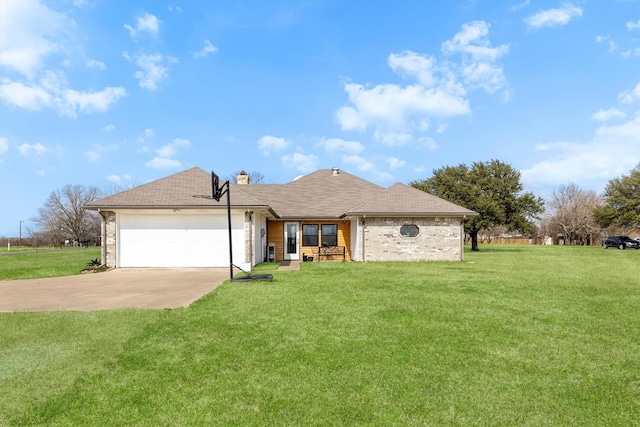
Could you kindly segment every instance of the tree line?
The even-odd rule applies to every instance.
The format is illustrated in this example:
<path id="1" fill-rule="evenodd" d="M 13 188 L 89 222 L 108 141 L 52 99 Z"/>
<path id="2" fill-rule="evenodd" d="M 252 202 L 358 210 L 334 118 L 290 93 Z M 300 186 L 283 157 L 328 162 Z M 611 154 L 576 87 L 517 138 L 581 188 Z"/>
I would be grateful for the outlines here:
<path id="1" fill-rule="evenodd" d="M 410 183 L 414 187 L 477 212 L 479 215 L 465 219 L 464 228 L 471 240 L 472 250 L 478 250 L 478 236 L 488 233 L 507 232 L 519 233 L 529 236 L 540 234 L 549 236 L 557 243 L 560 238 L 566 244 L 591 244 L 601 239 L 607 231 L 612 234 L 640 227 L 640 163 L 627 174 L 610 180 L 603 193 L 599 195 L 592 191 L 584 190 L 572 183 L 561 186 L 553 190 L 545 208 L 545 201 L 531 192 L 524 192 L 520 172 L 508 164 L 496 159 L 485 162 L 476 162 L 470 165 L 462 164 L 434 169 L 430 178 Z M 91 240 L 98 243 L 100 236 L 101 219 L 99 213 L 83 208 L 86 204 L 104 196 L 128 189 L 111 186 L 102 191 L 93 186 L 67 185 L 60 189 L 53 191 L 32 219 L 38 230 L 27 230 L 42 243 L 56 245 L 65 240 Z M 249 173 L 252 185 L 264 182 L 266 177 L 260 172 L 253 171 Z M 228 176 L 233 183 L 237 174 Z"/>

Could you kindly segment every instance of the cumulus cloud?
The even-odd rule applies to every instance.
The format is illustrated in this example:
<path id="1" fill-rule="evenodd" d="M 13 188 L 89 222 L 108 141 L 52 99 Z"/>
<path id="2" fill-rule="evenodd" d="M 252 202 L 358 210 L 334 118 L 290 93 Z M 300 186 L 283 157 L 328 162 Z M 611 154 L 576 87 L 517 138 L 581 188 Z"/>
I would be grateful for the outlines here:
<path id="1" fill-rule="evenodd" d="M 105 125 L 102 129 L 103 132 L 110 132 L 114 130 L 115 129 L 115 125 L 113 124 L 107 124 L 109 125 Z"/>
<path id="2" fill-rule="evenodd" d="M 63 52 L 70 36 L 69 30 L 75 27 L 74 22 L 64 14 L 53 10 L 39 1 L 10 1 L 2 3 L 2 13 L 0 13 L 0 65 L 8 67 L 28 77 L 32 77 L 43 67 L 45 58 L 55 53 Z"/>
<path id="3" fill-rule="evenodd" d="M 87 67 L 92 68 L 96 68 L 101 70 L 105 70 L 106 69 L 106 65 L 102 61 L 91 59 L 87 59 L 86 62 Z"/>
<path id="4" fill-rule="evenodd" d="M 291 168 L 303 173 L 307 173 L 313 171 L 317 169 L 318 157 L 312 154 L 306 155 L 298 152 L 291 155 L 286 155 L 281 157 L 282 164 L 286 167 Z"/>
<path id="5" fill-rule="evenodd" d="M 173 142 L 167 144 L 156 150 L 156 153 L 161 157 L 168 158 L 176 156 L 180 148 L 187 148 L 191 146 L 190 140 L 180 138 L 176 138 Z"/>
<path id="6" fill-rule="evenodd" d="M 372 171 L 374 167 L 373 163 L 360 156 L 354 155 L 348 155 L 343 157 L 342 161 L 346 164 L 352 165 L 361 171 L 365 172 Z"/>
<path id="7" fill-rule="evenodd" d="M 49 151 L 46 147 L 39 143 L 32 144 L 24 143 L 18 147 L 18 152 L 25 157 L 30 157 L 39 156 Z"/>
<path id="8" fill-rule="evenodd" d="M 607 110 L 601 109 L 592 116 L 593 119 L 599 121 L 608 121 L 614 119 L 623 119 L 627 116 L 624 112 L 614 108 L 611 108 Z"/>
<path id="9" fill-rule="evenodd" d="M 488 36 L 490 27 L 485 21 L 473 21 L 462 26 L 460 31 L 441 45 L 442 54 L 452 58 L 440 62 L 435 56 L 407 50 L 389 55 L 388 66 L 398 75 L 407 80 L 407 84 L 382 83 L 366 85 L 348 81 L 343 84 L 348 98 L 347 104 L 337 109 L 335 118 L 343 130 L 365 131 L 371 128 L 374 141 L 390 146 L 400 146 L 414 143 L 419 138 L 414 135 L 428 131 L 430 118 L 448 118 L 471 114 L 468 92 L 479 88 L 490 94 L 501 90 L 504 101 L 510 97 L 507 80 L 501 67 L 496 61 L 509 52 L 509 45 L 492 46 Z"/>
<path id="10" fill-rule="evenodd" d="M 0 80 L 0 99 L 8 104 L 29 110 L 36 111 L 46 108 L 51 108 L 63 116 L 74 118 L 80 113 L 105 112 L 121 98 L 127 95 L 126 90 L 121 87 L 107 87 L 100 91 L 91 92 L 81 91 L 69 88 L 64 74 L 60 72 L 56 73 L 49 71 L 44 73 L 42 78 L 38 82 L 24 83 L 4 78 Z"/>
<path id="11" fill-rule="evenodd" d="M 630 104 L 640 100 L 640 83 L 638 83 L 635 87 L 635 88 L 624 91 L 623 92 L 619 94 L 619 101 L 624 104 Z"/>
<path id="12" fill-rule="evenodd" d="M 141 16 L 136 18 L 135 27 L 125 23 L 124 27 L 133 38 L 138 37 L 144 35 L 150 35 L 154 37 L 158 36 L 159 29 L 161 22 L 156 16 L 146 13 Z"/>
<path id="13" fill-rule="evenodd" d="M 136 71 L 134 75 L 139 82 L 139 86 L 142 88 L 153 91 L 157 90 L 159 83 L 168 78 L 168 63 L 174 63 L 178 61 L 172 57 L 166 57 L 159 53 L 153 54 L 141 54 L 135 58 L 135 62 L 141 70 Z M 132 59 L 126 51 L 123 56 L 128 59 Z"/>
<path id="14" fill-rule="evenodd" d="M 208 56 L 209 54 L 216 53 L 218 52 L 218 48 L 212 44 L 209 40 L 205 40 L 204 45 L 202 49 L 196 52 L 193 52 L 193 56 L 196 58 L 202 58 Z"/>
<path id="15" fill-rule="evenodd" d="M 626 28 L 629 30 L 640 30 L 640 20 L 636 21 L 630 21 L 626 22 Z"/>
<path id="16" fill-rule="evenodd" d="M 387 159 L 387 164 L 389 165 L 389 169 L 393 170 L 394 169 L 402 168 L 406 166 L 406 161 L 399 159 L 395 157 L 391 157 Z"/>
<path id="17" fill-rule="evenodd" d="M 569 3 L 560 8 L 554 8 L 545 10 L 541 10 L 534 14 L 525 18 L 524 21 L 528 27 L 536 30 L 545 27 L 550 27 L 567 25 L 573 18 L 582 16 L 582 9 L 579 7 Z"/>
<path id="18" fill-rule="evenodd" d="M 265 156 L 268 156 L 272 152 L 279 151 L 287 147 L 289 143 L 286 139 L 269 135 L 265 135 L 260 138 L 257 142 L 258 148 L 262 151 Z"/>
<path id="19" fill-rule="evenodd" d="M 565 142 L 537 145 L 536 150 L 546 152 L 550 155 L 549 159 L 536 163 L 528 169 L 522 171 L 523 182 L 531 187 L 550 185 L 559 185 L 568 182 L 575 182 L 602 189 L 608 180 L 627 172 L 640 161 L 640 112 L 636 112 L 633 118 L 620 124 L 612 125 L 604 124 L 596 129 L 591 140 L 585 143 Z"/>

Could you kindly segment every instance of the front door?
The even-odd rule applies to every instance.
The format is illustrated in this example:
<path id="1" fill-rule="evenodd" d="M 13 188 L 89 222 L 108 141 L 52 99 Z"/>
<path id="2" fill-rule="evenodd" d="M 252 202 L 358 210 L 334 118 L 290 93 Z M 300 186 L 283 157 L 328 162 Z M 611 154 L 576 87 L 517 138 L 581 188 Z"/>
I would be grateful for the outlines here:
<path id="1" fill-rule="evenodd" d="M 296 222 L 285 222 L 284 227 L 284 260 L 299 260 L 299 235 L 298 237 L 299 224 Z"/>

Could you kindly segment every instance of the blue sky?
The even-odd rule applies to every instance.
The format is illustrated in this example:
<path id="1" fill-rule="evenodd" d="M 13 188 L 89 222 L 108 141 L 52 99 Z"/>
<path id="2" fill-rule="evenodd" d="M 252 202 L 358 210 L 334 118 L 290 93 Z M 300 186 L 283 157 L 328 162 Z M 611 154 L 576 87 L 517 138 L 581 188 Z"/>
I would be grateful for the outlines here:
<path id="1" fill-rule="evenodd" d="M 71 183 L 101 188 L 142 184 L 194 166 L 226 176 L 241 169 L 261 172 L 269 183 L 285 183 L 299 175 L 334 166 L 383 186 L 427 178 L 435 168 L 498 158 L 521 171 L 525 189 L 546 198 L 554 188 L 570 183 L 599 193 L 610 179 L 629 172 L 640 160 L 640 2 L 636 1 L 360 1 L 34 1 L 0 0 L 0 236 L 17 237 L 21 220 L 25 229 L 51 192 Z"/>

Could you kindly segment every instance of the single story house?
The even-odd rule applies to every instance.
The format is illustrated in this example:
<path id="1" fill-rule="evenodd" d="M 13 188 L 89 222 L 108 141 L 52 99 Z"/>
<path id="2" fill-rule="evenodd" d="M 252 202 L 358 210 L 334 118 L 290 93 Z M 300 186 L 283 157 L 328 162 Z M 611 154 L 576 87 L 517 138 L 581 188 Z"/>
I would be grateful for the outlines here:
<path id="1" fill-rule="evenodd" d="M 239 175 L 237 184 L 229 184 L 233 263 L 246 270 L 262 261 L 342 259 L 356 261 L 463 260 L 464 219 L 477 213 L 401 183 L 384 188 L 333 167 L 319 170 L 284 184 L 250 184 L 248 175 Z M 219 201 L 204 197 L 212 194 L 211 174 L 195 167 L 87 204 L 86 208 L 98 211 L 102 218 L 102 260 L 108 267 L 229 267 L 229 235 L 226 196 Z"/>

